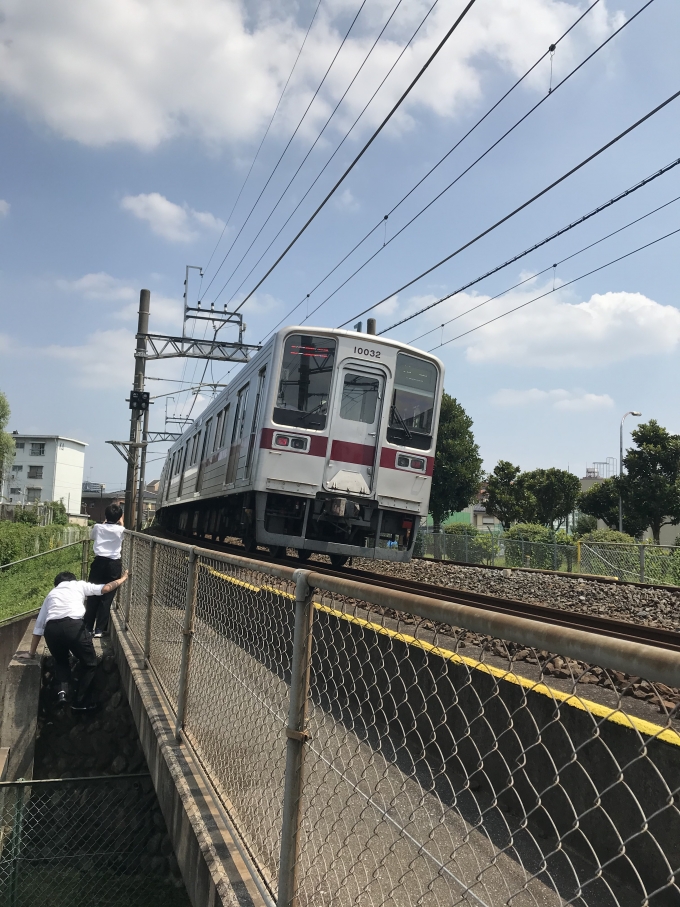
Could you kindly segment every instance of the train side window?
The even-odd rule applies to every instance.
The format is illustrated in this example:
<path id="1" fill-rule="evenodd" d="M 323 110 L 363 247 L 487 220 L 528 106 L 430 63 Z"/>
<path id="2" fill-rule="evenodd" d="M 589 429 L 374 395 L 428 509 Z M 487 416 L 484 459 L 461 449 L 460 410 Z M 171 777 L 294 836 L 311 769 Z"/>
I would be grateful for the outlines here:
<path id="1" fill-rule="evenodd" d="M 199 440 L 201 433 L 200 431 L 193 436 L 193 440 L 192 444 L 190 457 L 189 462 L 189 466 L 195 465 L 197 457 Z"/>
<path id="2" fill-rule="evenodd" d="M 347 372 L 344 378 L 340 410 L 340 415 L 343 419 L 371 424 L 374 422 L 379 394 L 379 379 L 364 375 Z"/>
<path id="3" fill-rule="evenodd" d="M 239 390 L 233 427 L 231 443 L 233 444 L 242 438 L 243 434 L 247 404 L 249 384 Z"/>
<path id="4" fill-rule="evenodd" d="M 218 444 L 218 449 L 222 449 L 226 445 L 227 437 L 228 425 L 230 409 L 230 404 L 228 404 L 223 411 L 223 418 L 221 430 L 219 439 Z"/>
<path id="5" fill-rule="evenodd" d="M 319 430 L 325 428 L 336 349 L 336 340 L 326 337 L 300 334 L 294 334 L 285 339 L 279 384 L 273 419 L 278 424 Z"/>
<path id="6" fill-rule="evenodd" d="M 218 414 L 216 424 L 214 439 L 213 438 L 212 452 L 218 449 L 220 439 L 222 432 L 222 428 L 225 411 L 223 408 Z"/>
<path id="7" fill-rule="evenodd" d="M 202 462 L 206 457 L 209 451 L 209 443 L 211 434 L 212 424 L 212 417 L 206 423 L 204 434 L 200 460 Z"/>
<path id="8" fill-rule="evenodd" d="M 250 465 L 252 458 L 260 409 L 264 392 L 266 373 L 266 367 L 260 370 L 258 378 L 258 383 L 252 418 L 251 429 L 246 464 L 247 469 Z"/>

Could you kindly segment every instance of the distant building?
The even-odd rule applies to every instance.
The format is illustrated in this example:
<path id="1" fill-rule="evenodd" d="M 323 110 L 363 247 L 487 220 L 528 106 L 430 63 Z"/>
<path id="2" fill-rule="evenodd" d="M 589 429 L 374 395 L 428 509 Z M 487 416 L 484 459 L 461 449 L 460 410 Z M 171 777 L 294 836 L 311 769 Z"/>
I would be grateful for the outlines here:
<path id="1" fill-rule="evenodd" d="M 95 522 L 103 522 L 105 518 L 105 509 L 111 504 L 118 504 L 123 508 L 125 501 L 125 490 L 106 491 L 104 486 L 97 483 L 85 482 L 83 486 L 82 501 L 82 512 Z M 156 480 L 147 484 L 144 494 L 144 522 L 150 522 L 154 517 L 156 506 L 156 494 L 160 480 Z"/>
<path id="2" fill-rule="evenodd" d="M 30 504 L 45 501 L 62 501 L 68 513 L 79 513 L 81 509 L 81 494 L 86 443 L 61 436 L 35 434 L 25 435 L 14 431 L 12 435 L 15 442 L 15 457 L 2 489 L 3 499 L 10 503 Z"/>

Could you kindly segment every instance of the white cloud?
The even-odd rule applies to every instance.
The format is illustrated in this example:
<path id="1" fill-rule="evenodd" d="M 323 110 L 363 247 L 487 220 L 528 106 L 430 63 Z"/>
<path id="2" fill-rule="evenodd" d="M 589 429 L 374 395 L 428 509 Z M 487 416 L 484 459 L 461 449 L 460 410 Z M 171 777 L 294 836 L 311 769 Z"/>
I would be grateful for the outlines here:
<path id="1" fill-rule="evenodd" d="M 57 280 L 57 286 L 64 291 L 76 293 L 90 299 L 114 300 L 132 300 L 135 296 L 135 290 L 124 281 L 113 277 L 106 272 L 88 273 L 80 278 L 71 281 L 63 279 Z"/>
<path id="2" fill-rule="evenodd" d="M 578 412 L 607 409 L 613 406 L 614 402 L 608 394 L 595 394 L 579 390 L 571 391 L 563 389 L 557 389 L 546 391 L 535 388 L 525 390 L 501 389 L 490 398 L 493 404 L 503 408 L 548 405 L 557 410 Z"/>
<path id="3" fill-rule="evenodd" d="M 239 143 L 254 140 L 270 117 L 303 39 L 308 21 L 295 21 L 299 6 L 291 0 L 278 4 L 243 4 L 236 0 L 84 0 L 47 4 L 39 0 L 5 0 L 0 28 L 0 82 L 3 94 L 27 116 L 46 123 L 62 136 L 93 146 L 125 141 L 146 149 L 183 134 L 211 143 Z M 417 108 L 426 108 L 445 118 L 455 115 L 482 94 L 477 63 L 493 63 L 514 75 L 525 71 L 541 52 L 574 21 L 583 6 L 564 0 L 496 0 L 474 6 L 456 36 L 439 56 L 399 117 L 397 128 L 408 128 Z M 300 115 L 338 46 L 347 23 L 347 2 L 332 0 L 322 6 L 273 128 L 286 131 Z M 364 10 L 313 106 L 303 131 L 319 126 L 351 79 L 393 6 L 392 0 L 379 0 Z M 336 129 L 343 132 L 399 53 L 426 9 L 424 2 L 412 2 L 401 9 L 349 93 L 336 120 Z M 438 4 L 367 115 L 366 124 L 377 122 L 398 97 L 451 23 L 451 4 Z M 556 77 L 622 19 L 601 2 L 568 39 L 564 39 L 555 58 Z M 546 61 L 529 78 L 528 85 L 544 93 L 550 64 Z"/>
<path id="4" fill-rule="evenodd" d="M 335 200 L 335 205 L 340 209 L 349 212 L 354 212 L 360 209 L 360 205 L 349 188 L 339 193 Z"/>
<path id="5" fill-rule="evenodd" d="M 565 290 L 561 295 L 548 296 L 454 341 L 452 345 L 464 349 L 467 360 L 472 363 L 557 368 L 583 368 L 600 367 L 642 356 L 670 354 L 680 343 L 680 310 L 670 305 L 663 305 L 639 293 L 620 291 L 593 295 L 587 301 L 570 302 Z M 549 289 L 551 285 L 510 293 L 474 312 L 464 314 L 444 329 L 444 342 L 526 302 Z M 485 301 L 486 297 L 461 294 L 434 310 L 429 318 L 430 324 L 443 322 Z M 429 337 L 439 340 L 439 334 L 434 330 Z M 416 308 L 410 301 L 406 309 Z"/>
<path id="6" fill-rule="evenodd" d="M 3 199 L 0 199 L 0 217 L 4 217 L 8 215 L 11 207 L 9 202 Z"/>
<path id="7" fill-rule="evenodd" d="M 98 331 L 88 337 L 85 344 L 73 346 L 50 345 L 40 350 L 41 357 L 66 364 L 73 373 L 76 384 L 84 384 L 89 388 L 129 388 L 135 344 L 134 332 L 123 329 Z"/>
<path id="8" fill-rule="evenodd" d="M 208 212 L 199 212 L 184 206 L 177 205 L 158 193 L 154 192 L 149 194 L 129 195 L 124 197 L 121 202 L 121 207 L 139 219 L 147 222 L 154 233 L 172 242 L 190 243 L 200 237 L 195 227 L 220 232 L 225 226 L 223 221 Z"/>
<path id="9" fill-rule="evenodd" d="M 117 320 L 137 322 L 140 284 L 116 278 L 105 272 L 89 273 L 75 280 L 58 279 L 55 284 L 63 291 L 77 294 L 86 299 L 127 303 L 123 307 L 114 311 L 113 315 Z M 180 300 L 167 297 L 152 290 L 150 306 L 150 325 L 152 332 L 161 326 L 170 327 L 181 327 L 183 314 L 183 304 Z"/>

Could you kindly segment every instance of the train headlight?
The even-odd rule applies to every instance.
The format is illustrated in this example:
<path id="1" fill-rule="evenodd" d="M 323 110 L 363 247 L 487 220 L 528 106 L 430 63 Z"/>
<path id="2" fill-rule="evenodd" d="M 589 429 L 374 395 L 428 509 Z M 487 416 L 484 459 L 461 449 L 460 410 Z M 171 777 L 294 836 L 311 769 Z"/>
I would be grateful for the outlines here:
<path id="1" fill-rule="evenodd" d="M 283 447 L 288 447 L 290 444 L 290 439 L 287 437 L 282 435 L 278 435 L 275 440 L 276 446 Z"/>
<path id="2" fill-rule="evenodd" d="M 409 468 L 410 463 L 410 459 L 405 456 L 399 455 L 397 459 L 397 466 L 404 468 Z"/>
<path id="3" fill-rule="evenodd" d="M 305 450 L 307 445 L 306 439 L 301 438 L 297 438 L 293 437 L 295 438 L 291 438 L 290 446 L 294 449 L 299 450 Z"/>
<path id="4" fill-rule="evenodd" d="M 411 458 L 410 465 L 412 469 L 420 470 L 424 470 L 425 466 L 425 461 L 421 458 Z"/>

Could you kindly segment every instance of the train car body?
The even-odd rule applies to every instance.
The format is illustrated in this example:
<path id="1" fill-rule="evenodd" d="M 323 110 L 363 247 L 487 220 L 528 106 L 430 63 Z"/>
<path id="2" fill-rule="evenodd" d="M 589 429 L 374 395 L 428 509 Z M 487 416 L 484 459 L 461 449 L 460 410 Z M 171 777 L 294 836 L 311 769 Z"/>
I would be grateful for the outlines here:
<path id="1" fill-rule="evenodd" d="M 277 332 L 171 448 L 161 475 L 157 501 L 157 519 L 163 527 L 178 534 L 222 540 L 228 537 L 240 537 L 247 548 L 262 544 L 272 549 L 295 548 L 303 561 L 313 552 L 327 553 L 336 564 L 351 556 L 400 560 L 410 560 L 420 520 L 427 516 L 444 373 L 442 363 L 435 357 L 400 343 L 373 335 L 321 328 L 289 327 Z"/>

